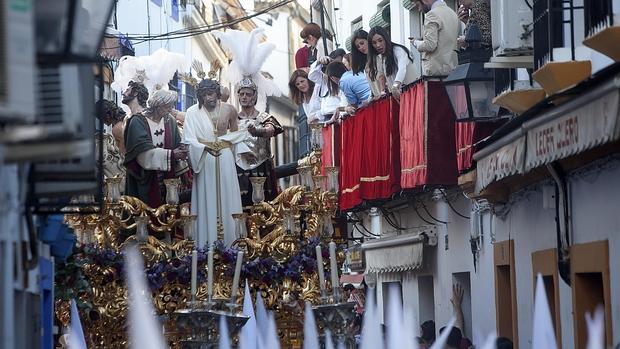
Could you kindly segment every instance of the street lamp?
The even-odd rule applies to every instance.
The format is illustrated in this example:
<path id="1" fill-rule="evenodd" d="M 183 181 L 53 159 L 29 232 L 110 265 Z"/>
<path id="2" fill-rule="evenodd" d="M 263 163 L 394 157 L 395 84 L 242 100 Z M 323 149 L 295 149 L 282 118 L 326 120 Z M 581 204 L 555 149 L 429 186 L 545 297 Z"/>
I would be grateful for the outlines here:
<path id="1" fill-rule="evenodd" d="M 36 22 L 37 51 L 40 61 L 51 62 L 93 62 L 101 43 L 115 0 L 36 0 L 35 6 Z"/>
<path id="2" fill-rule="evenodd" d="M 486 49 L 480 47 L 481 33 L 476 25 L 472 25 L 468 31 L 466 38 L 468 47 L 459 53 L 459 64 L 449 75 L 443 82 L 457 121 L 486 121 L 496 119 L 498 116 L 499 107 L 491 102 L 495 95 L 494 73 L 491 70 L 484 67 L 484 63 L 487 62 L 491 54 L 490 50 Z"/>

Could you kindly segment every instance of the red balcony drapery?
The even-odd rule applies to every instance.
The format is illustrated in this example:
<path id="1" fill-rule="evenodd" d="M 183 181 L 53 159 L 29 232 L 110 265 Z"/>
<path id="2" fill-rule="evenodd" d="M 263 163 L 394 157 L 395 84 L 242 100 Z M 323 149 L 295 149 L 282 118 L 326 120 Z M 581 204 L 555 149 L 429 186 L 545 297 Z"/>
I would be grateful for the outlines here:
<path id="1" fill-rule="evenodd" d="M 400 191 L 398 174 L 399 170 L 398 143 L 398 105 L 393 99 L 389 98 L 374 102 L 364 110 L 364 130 L 362 168 L 360 182 L 360 187 L 362 199 L 369 200 L 389 198 L 395 192 Z"/>
<path id="2" fill-rule="evenodd" d="M 474 166 L 473 161 L 474 146 L 478 142 L 492 134 L 496 129 L 504 123 L 504 120 L 500 120 L 483 122 L 455 122 L 455 129 L 457 170 L 459 174 L 466 172 Z"/>
<path id="3" fill-rule="evenodd" d="M 360 186 L 360 178 L 362 162 L 362 153 L 359 140 L 363 139 L 364 124 L 360 114 L 344 120 L 341 125 L 340 174 L 340 193 L 339 204 L 341 210 L 346 210 L 354 207 L 361 203 Z"/>
<path id="4" fill-rule="evenodd" d="M 450 102 L 443 85 L 440 81 L 427 81 L 421 80 L 402 93 L 399 119 L 400 131 L 400 147 L 401 179 L 400 184 L 403 189 L 409 189 L 425 185 L 451 185 L 457 183 L 457 173 L 454 117 Z"/>
<path id="5" fill-rule="evenodd" d="M 364 200 L 371 200 L 388 198 L 400 189 L 399 184 L 399 164 L 398 109 L 398 104 L 391 99 L 387 98 L 372 103 L 368 106 L 359 110 L 355 115 L 343 121 L 341 131 L 342 135 L 340 150 L 341 185 L 340 208 L 345 211 L 358 205 Z"/>
<path id="6" fill-rule="evenodd" d="M 324 168 L 332 166 L 340 166 L 340 144 L 341 142 L 340 125 L 336 124 L 332 124 L 327 126 L 322 129 L 323 145 L 321 158 L 323 167 L 323 174 L 326 174 Z"/>
<path id="7" fill-rule="evenodd" d="M 473 145 L 473 139 L 475 127 L 475 122 L 457 122 L 455 126 L 456 147 L 457 157 L 457 168 L 459 174 L 467 170 L 472 167 Z"/>

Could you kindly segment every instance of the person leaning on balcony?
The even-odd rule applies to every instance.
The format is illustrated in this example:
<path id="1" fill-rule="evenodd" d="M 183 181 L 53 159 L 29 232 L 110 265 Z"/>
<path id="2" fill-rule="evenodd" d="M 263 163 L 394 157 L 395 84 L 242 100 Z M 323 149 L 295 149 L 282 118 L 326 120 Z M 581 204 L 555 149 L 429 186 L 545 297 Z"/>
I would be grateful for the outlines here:
<path id="1" fill-rule="evenodd" d="M 312 96 L 318 96 L 320 107 L 318 114 L 317 115 L 319 119 L 314 121 L 323 122 L 332 121 L 339 117 L 339 113 L 344 110 L 347 105 L 346 97 L 341 93 L 337 86 L 334 88 L 330 86 L 328 77 L 326 73 L 326 66 L 333 60 L 342 58 L 336 53 L 332 52 L 332 56 L 326 56 L 322 57 L 316 62 L 312 64 L 307 78 L 315 84 L 315 91 Z"/>
<path id="2" fill-rule="evenodd" d="M 457 14 L 451 9 L 441 0 L 416 0 L 414 3 L 419 12 L 425 12 L 423 35 L 421 39 L 410 38 L 413 45 L 421 54 L 422 60 L 422 74 L 426 76 L 447 76 L 455 68 L 458 63 L 457 54 L 457 39 L 459 35 L 460 25 Z"/>
<path id="3" fill-rule="evenodd" d="M 348 105 L 345 110 L 348 114 L 352 115 L 358 107 L 362 106 L 370 99 L 370 88 L 365 77 L 361 75 L 354 75 L 351 71 L 347 70 L 344 64 L 340 62 L 334 61 L 327 65 L 326 73 L 329 80 L 330 91 L 338 88 L 340 91 L 346 98 Z"/>
<path id="4" fill-rule="evenodd" d="M 368 52 L 368 34 L 364 29 L 359 29 L 352 35 L 351 60 L 351 72 L 356 75 L 363 74 L 367 80 L 371 91 L 371 98 L 374 99 L 379 97 L 386 92 L 385 83 L 385 77 L 383 69 L 383 65 L 378 59 L 375 62 L 376 75 L 374 79 L 370 79 L 370 69 L 367 58 Z"/>
<path id="5" fill-rule="evenodd" d="M 289 80 L 289 89 L 291 98 L 295 104 L 302 106 L 307 118 L 307 123 L 309 124 L 317 121 L 319 117 L 318 116 L 320 109 L 320 100 L 318 96 L 317 86 L 312 81 L 308 79 L 308 73 L 301 69 L 294 71 Z"/>
<path id="6" fill-rule="evenodd" d="M 322 47 L 319 43 L 322 35 L 320 26 L 315 23 L 307 23 L 301 31 L 300 35 L 305 45 L 296 51 L 295 58 L 296 69 L 301 69 L 308 72 L 310 66 L 319 58 L 326 55 Z"/>
<path id="7" fill-rule="evenodd" d="M 414 65 L 413 60 L 408 49 L 402 45 L 391 42 L 389 34 L 384 27 L 376 26 L 371 29 L 368 36 L 368 40 L 371 44 L 368 49 L 369 75 L 371 80 L 375 80 L 378 74 L 376 66 L 379 60 L 382 64 L 386 81 L 386 86 L 395 98 L 399 99 L 402 86 L 414 82 L 419 76 L 419 75 Z"/>

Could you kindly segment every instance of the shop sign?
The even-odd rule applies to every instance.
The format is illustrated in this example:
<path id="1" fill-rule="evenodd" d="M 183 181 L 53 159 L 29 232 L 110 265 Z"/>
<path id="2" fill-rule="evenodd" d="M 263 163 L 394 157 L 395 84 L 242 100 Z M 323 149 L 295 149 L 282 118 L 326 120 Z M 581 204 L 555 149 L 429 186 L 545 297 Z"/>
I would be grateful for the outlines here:
<path id="1" fill-rule="evenodd" d="M 487 156 L 477 161 L 476 192 L 479 192 L 485 188 L 491 183 L 514 174 L 523 173 L 525 153 L 525 137 L 521 137 L 516 140 L 504 146 Z"/>
<path id="2" fill-rule="evenodd" d="M 348 257 L 349 267 L 351 271 L 358 272 L 363 272 L 365 269 L 365 261 L 363 252 L 360 244 L 353 246 L 348 249 Z"/>
<path id="3" fill-rule="evenodd" d="M 616 90 L 583 106 L 569 111 L 561 116 L 527 131 L 527 142 L 526 171 L 578 153 L 605 143 L 618 139 L 618 127 L 617 123 L 619 108 L 619 94 Z"/>

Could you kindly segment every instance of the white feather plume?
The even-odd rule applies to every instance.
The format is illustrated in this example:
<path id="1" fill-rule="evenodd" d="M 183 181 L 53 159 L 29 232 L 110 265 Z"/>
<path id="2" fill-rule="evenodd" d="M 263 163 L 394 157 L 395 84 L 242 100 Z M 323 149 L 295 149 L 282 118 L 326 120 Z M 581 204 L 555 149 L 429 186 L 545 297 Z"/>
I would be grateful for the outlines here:
<path id="1" fill-rule="evenodd" d="M 143 71 L 143 81 L 138 81 L 143 83 L 152 94 L 157 89 L 168 89 L 168 83 L 174 76 L 175 72 L 185 72 L 189 70 L 189 63 L 184 55 L 170 52 L 162 48 L 160 48 L 152 54 L 148 56 L 133 57 L 131 56 L 125 56 L 120 59 L 119 64 L 115 72 L 115 79 L 111 86 L 117 92 L 122 92 L 128 85 L 131 80 L 135 81 L 137 76 Z"/>
<path id="2" fill-rule="evenodd" d="M 236 84 L 246 77 L 250 77 L 256 85 L 258 89 L 258 98 L 256 109 L 260 111 L 264 111 L 266 106 L 266 98 L 269 96 L 280 96 L 282 93 L 273 81 L 264 77 L 261 73 L 261 69 L 265 61 L 275 48 L 273 43 L 266 42 L 260 43 L 261 39 L 264 38 L 264 28 L 256 28 L 251 33 L 236 30 L 218 31 L 213 33 L 220 41 L 222 47 L 232 55 L 232 61 L 228 68 L 228 76 L 231 82 Z"/>

